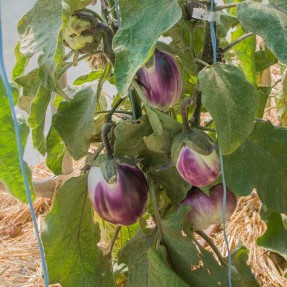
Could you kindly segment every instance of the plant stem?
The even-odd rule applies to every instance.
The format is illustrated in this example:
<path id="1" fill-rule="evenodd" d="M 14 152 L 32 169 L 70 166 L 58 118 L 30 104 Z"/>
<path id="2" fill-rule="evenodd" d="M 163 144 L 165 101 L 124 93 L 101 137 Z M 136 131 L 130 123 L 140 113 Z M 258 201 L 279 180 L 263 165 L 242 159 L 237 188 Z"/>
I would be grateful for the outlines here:
<path id="1" fill-rule="evenodd" d="M 192 60 L 196 63 L 203 64 L 201 65 L 208 66 L 209 64 L 200 59 L 196 58 L 195 58 Z"/>
<path id="2" fill-rule="evenodd" d="M 129 89 L 129 99 L 131 103 L 132 107 L 132 114 L 133 120 L 136 120 L 142 116 L 141 102 L 138 96 L 135 91 L 130 88 Z"/>
<path id="3" fill-rule="evenodd" d="M 196 128 L 202 130 L 212 132 L 216 132 L 215 129 L 206 127 L 204 126 L 197 125 Z"/>
<path id="4" fill-rule="evenodd" d="M 114 114 L 122 114 L 131 115 L 132 117 L 132 112 L 124 111 L 115 111 Z M 110 110 L 105 110 L 103 111 L 95 112 L 95 115 L 100 114 L 110 113 L 112 111 Z"/>
<path id="5" fill-rule="evenodd" d="M 100 22 L 105 23 L 107 22 L 96 12 L 90 9 L 86 8 L 80 10 L 83 11 L 90 13 L 96 17 Z"/>
<path id="6" fill-rule="evenodd" d="M 154 187 L 154 183 L 151 177 L 152 176 L 148 176 L 148 182 L 149 190 L 151 198 L 151 201 L 153 209 L 155 219 L 156 223 L 157 226 L 159 231 L 160 241 L 164 241 L 164 238 L 163 231 L 161 223 L 161 219 L 157 205 L 156 195 L 155 192 Z"/>
<path id="7" fill-rule="evenodd" d="M 205 65 L 207 64 L 209 65 L 212 64 L 212 47 L 210 39 L 211 38 L 210 31 L 210 27 L 208 22 L 206 22 L 205 25 L 205 30 L 203 46 L 202 56 L 200 60 L 202 61 L 198 62 L 197 67 L 198 73 L 207 66 Z M 200 126 L 200 122 L 201 110 L 202 106 L 201 99 L 202 96 L 201 91 L 199 91 L 198 87 L 196 87 L 193 95 L 194 99 L 195 105 L 194 111 L 192 117 L 192 125 L 195 127 Z"/>
<path id="8" fill-rule="evenodd" d="M 190 133 L 191 129 L 189 125 L 188 118 L 188 108 L 192 103 L 194 101 L 194 97 L 192 96 L 187 98 L 186 98 L 182 101 L 181 106 L 181 112 L 183 127 L 183 131 L 186 133 Z"/>
<path id="9" fill-rule="evenodd" d="M 111 128 L 111 124 L 107 123 L 109 124 L 105 124 L 102 129 L 102 137 L 103 143 L 105 147 L 108 159 L 109 160 L 115 159 L 114 158 L 113 153 L 110 144 L 109 139 L 109 135 Z"/>
<path id="10" fill-rule="evenodd" d="M 108 251 L 106 255 L 106 256 L 111 258 L 112 253 L 112 249 L 113 249 L 115 243 L 121 229 L 121 226 L 117 226 L 117 227 L 114 234 L 112 239 L 109 245 Z"/>
<path id="11" fill-rule="evenodd" d="M 224 53 L 228 51 L 228 50 L 232 48 L 239 43 L 249 37 L 255 35 L 255 34 L 250 32 L 248 33 L 247 33 L 243 35 L 237 39 L 233 42 L 231 43 L 221 50 L 223 54 Z"/>
<path id="12" fill-rule="evenodd" d="M 271 87 L 271 89 L 272 89 L 283 80 L 281 78 L 277 80 Z"/>
<path id="13" fill-rule="evenodd" d="M 215 6 L 214 11 L 226 9 L 230 8 L 237 7 L 238 3 L 232 3 L 228 4 Z"/>
<path id="14" fill-rule="evenodd" d="M 99 156 L 101 152 L 104 148 L 104 144 L 102 142 L 98 147 L 94 152 L 95 153 L 89 155 L 89 153 L 86 157 L 85 164 L 82 170 L 86 171 L 90 169 L 91 167 L 91 163 Z"/>
<path id="15" fill-rule="evenodd" d="M 112 116 L 116 111 L 117 109 L 126 98 L 125 96 L 124 98 L 120 98 L 114 106 L 107 114 L 105 118 L 106 123 L 110 122 L 112 118 Z"/>
<path id="16" fill-rule="evenodd" d="M 226 266 L 226 263 L 220 252 L 216 246 L 213 242 L 208 235 L 206 235 L 203 231 L 197 230 L 198 231 L 193 231 L 202 237 L 208 244 L 210 246 L 217 256 L 220 262 L 223 266 Z"/>
<path id="17" fill-rule="evenodd" d="M 201 96 L 201 91 L 200 91 L 196 88 L 194 92 L 195 106 L 193 114 L 191 120 L 191 126 L 194 127 L 199 127 L 200 125 L 201 107 L 202 109 Z"/>

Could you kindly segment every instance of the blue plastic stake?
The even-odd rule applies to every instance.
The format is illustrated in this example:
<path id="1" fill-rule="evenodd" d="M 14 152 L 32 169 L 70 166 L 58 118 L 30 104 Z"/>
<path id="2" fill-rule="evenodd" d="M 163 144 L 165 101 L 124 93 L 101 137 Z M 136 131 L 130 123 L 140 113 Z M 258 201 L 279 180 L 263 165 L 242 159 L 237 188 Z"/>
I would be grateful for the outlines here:
<path id="1" fill-rule="evenodd" d="M 11 88 L 8 79 L 6 72 L 4 63 L 3 50 L 2 28 L 1 5 L 1 0 L 0 2 L 0 72 L 3 79 L 5 88 L 7 93 L 11 111 L 12 118 L 16 135 L 17 146 L 18 150 L 20 166 L 21 167 L 21 171 L 24 181 L 26 196 L 27 197 L 31 215 L 33 222 L 34 228 L 39 246 L 42 265 L 43 270 L 44 280 L 45 287 L 48 287 L 49 283 L 48 275 L 47 266 L 45 259 L 44 250 L 42 242 L 39 233 L 36 217 L 32 202 L 31 193 L 29 186 L 28 179 L 23 158 L 23 150 L 22 148 L 20 132 L 15 112 Z"/>

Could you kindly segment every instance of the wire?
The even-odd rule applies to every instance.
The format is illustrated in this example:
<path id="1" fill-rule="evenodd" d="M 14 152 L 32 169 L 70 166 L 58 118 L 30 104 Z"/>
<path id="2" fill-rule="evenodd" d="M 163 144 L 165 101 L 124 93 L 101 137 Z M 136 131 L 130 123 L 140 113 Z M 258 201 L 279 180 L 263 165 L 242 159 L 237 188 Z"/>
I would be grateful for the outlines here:
<path id="1" fill-rule="evenodd" d="M 28 179 L 23 158 L 23 150 L 22 148 L 20 132 L 16 115 L 14 108 L 13 98 L 11 89 L 6 72 L 4 63 L 3 50 L 2 28 L 1 5 L 1 0 L 0 3 L 0 72 L 2 76 L 5 88 L 8 96 L 8 100 L 10 105 L 12 118 L 15 131 L 19 158 L 22 176 L 23 176 L 26 195 L 28 202 L 32 219 L 40 251 L 41 261 L 43 270 L 44 280 L 45 287 L 48 287 L 49 281 L 48 276 L 47 265 L 45 259 L 44 250 L 42 242 L 39 233 L 36 216 L 34 211 Z"/>
<path id="2" fill-rule="evenodd" d="M 232 266 L 230 249 L 227 236 L 226 229 L 226 184 L 224 170 L 224 165 L 221 147 L 219 145 L 219 153 L 220 157 L 221 169 L 223 185 L 224 192 L 223 195 L 223 204 L 222 213 L 223 229 L 224 239 L 226 246 L 228 254 L 228 283 L 229 287 L 232 287 L 232 277 L 231 268 Z M 211 37 L 213 52 L 213 63 L 215 64 L 217 61 L 217 44 L 216 33 L 215 29 L 214 22 L 210 22 L 210 27 Z M 213 11 L 214 9 L 214 0 L 211 0 L 210 10 Z"/>

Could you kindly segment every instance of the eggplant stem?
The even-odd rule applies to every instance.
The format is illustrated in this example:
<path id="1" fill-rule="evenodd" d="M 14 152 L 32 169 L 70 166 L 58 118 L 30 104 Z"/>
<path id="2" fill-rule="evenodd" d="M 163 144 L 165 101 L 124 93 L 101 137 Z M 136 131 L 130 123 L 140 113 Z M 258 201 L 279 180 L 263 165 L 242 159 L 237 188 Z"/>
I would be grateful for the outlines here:
<path id="1" fill-rule="evenodd" d="M 107 123 L 109 124 L 105 124 L 102 129 L 102 138 L 106 151 L 106 155 L 107 153 L 108 160 L 110 160 L 114 159 L 114 156 L 111 147 L 109 139 L 109 135 L 111 128 L 111 124 Z"/>
<path id="2" fill-rule="evenodd" d="M 117 226 L 117 227 L 109 245 L 107 254 L 105 255 L 110 258 L 111 258 L 113 248 L 117 238 L 121 229 L 121 226 Z"/>
<path id="3" fill-rule="evenodd" d="M 149 175 L 148 177 L 148 182 L 149 190 L 151 198 L 151 201 L 153 209 L 155 219 L 157 227 L 158 227 L 159 235 L 159 241 L 164 241 L 164 238 L 163 231 L 161 223 L 161 219 L 157 205 L 156 196 L 154 188 L 154 183 L 151 177 Z"/>
<path id="4" fill-rule="evenodd" d="M 210 246 L 217 256 L 220 262 L 223 266 L 226 266 L 226 263 L 220 252 L 209 236 L 204 233 L 203 231 L 197 230 L 193 232 L 195 232 L 196 233 L 204 239 L 206 243 Z"/>

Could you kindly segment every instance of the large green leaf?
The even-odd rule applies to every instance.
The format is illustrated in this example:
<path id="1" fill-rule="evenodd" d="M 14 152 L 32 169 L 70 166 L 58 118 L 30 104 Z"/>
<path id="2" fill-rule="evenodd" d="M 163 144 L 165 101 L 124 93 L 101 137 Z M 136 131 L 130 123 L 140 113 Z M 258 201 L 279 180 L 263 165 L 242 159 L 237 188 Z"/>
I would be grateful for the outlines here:
<path id="1" fill-rule="evenodd" d="M 29 58 L 23 55 L 20 51 L 20 42 L 18 42 L 14 50 L 15 60 L 16 58 L 16 63 L 13 69 L 12 74 L 12 80 L 16 80 L 14 79 L 20 76 L 23 75 L 25 69 L 29 61 Z"/>
<path id="2" fill-rule="evenodd" d="M 115 285 L 107 258 L 103 256 L 102 251 L 96 246 L 100 239 L 100 231 L 98 225 L 95 224 L 93 218 L 93 211 L 86 190 L 87 174 L 79 177 L 73 178 L 66 182 L 57 193 L 51 212 L 45 217 L 45 225 L 42 231 L 42 236 L 49 273 L 50 283 L 59 283 L 64 287 L 76 287 L 83 286 L 87 287 L 102 286 L 113 286 Z"/>
<path id="3" fill-rule="evenodd" d="M 256 36 L 252 36 L 247 38 L 240 42 L 232 48 L 236 55 L 239 61 L 239 65 L 242 69 L 245 75 L 247 80 L 254 85 L 256 85 L 256 71 L 255 60 L 256 40 Z M 241 36 L 245 34 L 245 33 L 241 26 L 239 26 L 232 34 L 231 41 L 234 41 Z"/>
<path id="4" fill-rule="evenodd" d="M 153 130 L 152 134 L 146 137 L 144 137 L 144 141 L 147 147 L 150 151 L 157 152 L 161 152 L 170 155 L 171 150 L 171 146 L 174 138 L 178 133 L 182 131 L 182 125 L 178 122 L 169 116 L 150 107 L 146 106 L 147 113 L 149 120 L 151 126 Z"/>
<path id="5" fill-rule="evenodd" d="M 3 182 L 7 189 L 11 194 L 19 199 L 24 202 L 27 202 L 26 198 L 23 177 L 22 177 L 20 165 L 16 140 L 16 136 L 12 119 L 8 99 L 2 78 L 0 78 L 0 136 L 0 181 Z M 29 133 L 29 130 L 23 121 L 21 119 L 20 126 L 21 138 L 22 142 L 23 150 Z M 29 169 L 26 164 L 26 171 L 27 171 L 30 188 L 31 192 L 33 189 L 31 182 L 31 174 Z"/>
<path id="6" fill-rule="evenodd" d="M 55 175 L 61 175 L 62 173 L 62 164 L 64 156 L 66 149 L 64 143 L 54 127 L 51 127 L 49 132 L 47 136 L 46 147 L 47 145 L 47 154 L 46 161 L 47 167 L 51 170 L 52 170 Z"/>
<path id="7" fill-rule="evenodd" d="M 248 250 L 243 245 L 243 247 L 233 250 L 231 258 L 233 269 L 234 274 L 233 275 L 234 280 L 233 285 L 235 287 L 259 287 L 259 285 L 254 276 L 250 268 L 247 264 L 248 258 Z"/>
<path id="8" fill-rule="evenodd" d="M 230 189 L 238 195 L 249 195 L 254 188 L 256 188 L 259 196 L 263 203 L 271 210 L 286 213 L 287 207 L 287 188 L 286 184 L 287 170 L 286 161 L 287 163 L 287 129 L 272 126 L 270 122 L 257 122 L 253 131 L 243 144 L 232 154 L 224 157 L 224 164 L 227 183 Z"/>
<path id="9" fill-rule="evenodd" d="M 129 269 L 128 276 L 128 287 L 132 287 L 136 286 L 141 287 L 148 287 L 148 265 L 147 250 L 153 245 L 155 234 L 155 230 L 149 230 L 145 232 L 140 229 L 133 238 L 120 250 L 118 254 L 119 262 L 122 263 L 128 264 Z"/>
<path id="10" fill-rule="evenodd" d="M 87 87 L 79 90 L 72 94 L 72 99 L 68 102 L 64 101 L 60 103 L 57 113 L 53 116 L 52 120 L 52 124 L 59 134 L 63 140 L 68 150 L 74 159 L 78 160 L 86 154 L 90 145 L 90 140 L 93 130 L 93 125 L 95 109 L 95 98 L 96 96 L 94 91 L 91 88 Z"/>
<path id="11" fill-rule="evenodd" d="M 256 72 L 258 73 L 262 72 L 269 67 L 277 63 L 278 61 L 277 59 L 271 51 L 267 48 L 266 48 L 263 50 L 257 51 L 255 54 L 255 58 Z"/>
<path id="12" fill-rule="evenodd" d="M 171 261 L 174 271 L 191 286 L 202 287 L 210 286 L 208 287 L 226 286 L 227 282 L 227 270 L 218 264 L 213 255 L 202 248 L 200 253 L 189 235 L 183 235 L 184 223 L 186 213 L 186 209 L 182 209 L 178 212 L 173 214 L 166 220 L 162 221 L 162 224 L 164 239 Z M 200 267 L 195 268 L 195 267 L 200 265 Z"/>
<path id="13" fill-rule="evenodd" d="M 128 88 L 136 72 L 144 63 L 148 57 L 160 34 L 166 31 L 174 25 L 181 17 L 182 12 L 176 0 L 147 0 L 143 1 L 133 0 L 120 0 L 119 2 L 121 17 L 121 25 L 113 41 L 113 48 L 116 56 L 115 67 L 115 73 L 117 85 L 120 94 L 123 96 L 127 95 Z"/>
<path id="14" fill-rule="evenodd" d="M 215 123 L 219 144 L 221 146 L 223 154 L 229 154 L 235 151 L 252 131 L 254 123 L 254 119 L 257 106 L 257 93 L 255 87 L 247 81 L 241 70 L 234 66 L 219 63 L 214 65 L 205 67 L 199 74 L 200 88 L 203 94 L 202 99 L 203 104 L 210 113 Z"/>
<path id="15" fill-rule="evenodd" d="M 267 249 L 278 253 L 286 259 L 287 259 L 287 244 L 286 240 L 287 236 L 287 231 L 283 224 L 281 215 L 280 213 L 272 212 L 268 219 L 267 227 L 267 231 L 261 236 L 257 239 L 257 244 Z"/>
<path id="16" fill-rule="evenodd" d="M 46 59 L 53 57 L 56 50 L 59 32 L 62 25 L 62 6 L 60 0 L 38 0 L 34 6 L 19 22 L 18 26 L 18 30 L 20 37 L 20 41 L 21 47 L 20 51 L 26 56 L 32 56 L 39 51 L 43 51 Z"/>
<path id="17" fill-rule="evenodd" d="M 132 120 L 128 120 L 119 123 L 116 127 L 114 131 L 115 137 L 115 142 L 114 147 L 116 156 L 120 157 L 127 156 L 132 157 L 130 158 L 135 158 L 139 156 L 147 150 L 146 146 L 143 140 L 144 137 L 152 133 L 152 129 L 149 122 L 148 117 L 145 115 L 136 121 Z"/>
<path id="18" fill-rule="evenodd" d="M 32 134 L 33 144 L 34 148 L 39 150 L 39 151 L 43 156 L 46 152 L 46 140 L 44 134 L 45 125 L 46 111 L 50 102 L 51 98 L 51 91 L 42 85 L 41 85 L 38 91 L 36 96 L 32 102 L 31 108 L 31 112 L 29 117 L 28 120 L 29 125 L 32 130 Z"/>
<path id="19" fill-rule="evenodd" d="M 270 0 L 268 4 L 263 4 L 250 1 L 243 2 L 238 4 L 237 9 L 237 16 L 241 24 L 245 29 L 258 35 L 262 37 L 267 45 L 281 62 L 287 63 L 287 1 L 283 0 Z"/>
<path id="20" fill-rule="evenodd" d="M 147 253 L 148 255 L 148 285 L 146 286 L 159 287 L 188 287 L 189 285 L 184 282 L 170 267 L 167 262 L 167 260 L 164 255 L 162 251 L 158 251 L 152 248 L 150 248 Z M 162 248 L 166 253 L 166 251 L 162 246 Z"/>
<path id="21" fill-rule="evenodd" d="M 30 113 L 31 107 L 31 103 L 35 97 L 41 85 L 41 81 L 39 77 L 39 69 L 37 68 L 25 75 L 17 78 L 15 80 L 16 83 L 23 87 L 23 91 L 21 96 L 18 101 L 17 106 L 22 109 L 28 113 Z"/>

